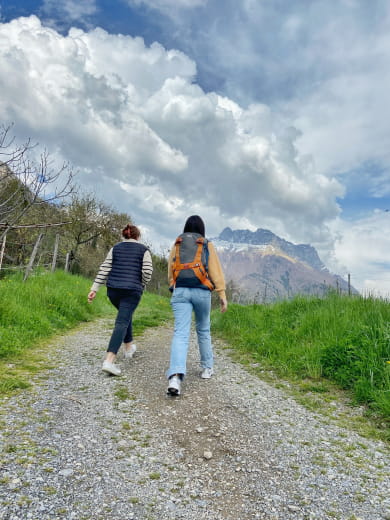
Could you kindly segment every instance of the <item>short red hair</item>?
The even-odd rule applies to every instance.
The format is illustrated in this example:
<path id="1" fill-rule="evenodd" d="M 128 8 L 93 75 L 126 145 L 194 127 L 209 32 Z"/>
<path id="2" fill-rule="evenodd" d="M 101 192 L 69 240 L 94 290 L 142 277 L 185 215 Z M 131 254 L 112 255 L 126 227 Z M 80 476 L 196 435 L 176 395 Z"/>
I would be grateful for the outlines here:
<path id="1" fill-rule="evenodd" d="M 131 224 L 127 224 L 127 225 L 122 231 L 122 236 L 126 239 L 133 239 L 138 240 L 140 236 L 140 230 L 136 226 Z"/>

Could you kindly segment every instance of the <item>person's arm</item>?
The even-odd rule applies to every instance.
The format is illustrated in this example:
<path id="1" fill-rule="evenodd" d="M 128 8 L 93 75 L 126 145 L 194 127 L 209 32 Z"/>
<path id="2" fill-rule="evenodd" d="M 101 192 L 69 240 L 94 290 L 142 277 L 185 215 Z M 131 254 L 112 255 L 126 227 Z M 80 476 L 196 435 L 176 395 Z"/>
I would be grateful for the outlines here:
<path id="1" fill-rule="evenodd" d="M 142 271 L 142 282 L 143 286 L 146 286 L 149 282 L 150 281 L 152 276 L 153 270 L 152 258 L 149 250 L 146 250 L 144 254 L 143 260 Z"/>
<path id="2" fill-rule="evenodd" d="M 208 242 L 209 255 L 208 266 L 208 272 L 209 276 L 215 287 L 215 289 L 218 294 L 220 302 L 220 308 L 221 312 L 225 312 L 228 305 L 226 295 L 226 289 L 225 280 L 221 264 L 219 258 L 215 249 L 212 243 Z"/>
<path id="3" fill-rule="evenodd" d="M 173 268 L 172 270 L 173 264 L 173 260 L 175 256 L 176 248 L 175 244 L 174 244 L 169 254 L 168 261 L 168 285 L 170 290 L 172 291 L 173 289 Z"/>
<path id="4" fill-rule="evenodd" d="M 168 283 L 170 288 L 173 287 L 174 282 L 173 281 L 173 269 L 172 271 L 173 260 L 175 253 L 175 244 L 171 249 L 168 260 Z"/>
<path id="5" fill-rule="evenodd" d="M 112 253 L 113 249 L 111 248 L 107 255 L 105 260 L 103 262 L 100 267 L 97 275 L 88 295 L 88 301 L 91 302 L 96 296 L 96 294 L 100 287 L 105 284 L 112 267 Z"/>

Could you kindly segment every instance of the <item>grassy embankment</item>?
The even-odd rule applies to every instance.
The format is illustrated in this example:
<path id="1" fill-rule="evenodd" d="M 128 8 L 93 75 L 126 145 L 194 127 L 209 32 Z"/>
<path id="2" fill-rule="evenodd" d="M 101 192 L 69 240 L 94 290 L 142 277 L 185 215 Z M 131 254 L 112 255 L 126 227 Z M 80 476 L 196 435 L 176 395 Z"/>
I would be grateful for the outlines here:
<path id="1" fill-rule="evenodd" d="M 213 313 L 213 329 L 233 346 L 241 361 L 246 357 L 247 363 L 257 363 L 282 379 L 299 382 L 300 392 L 330 393 L 336 387 L 346 390 L 356 404 L 367 405 L 370 412 L 376 417 L 383 428 L 387 429 L 390 425 L 390 304 L 380 299 L 342 296 L 331 294 L 326 298 L 298 298 L 268 306 L 256 305 L 243 306 L 231 305 L 227 314 Z"/>
<path id="2" fill-rule="evenodd" d="M 115 318 L 115 310 L 109 302 L 102 288 L 92 305 L 87 303 L 87 295 L 92 281 L 57 270 L 54 274 L 50 273 L 36 274 L 23 283 L 22 276 L 16 275 L 0 279 L 0 396 L 16 390 L 28 387 L 31 375 L 45 368 L 45 350 L 49 339 L 55 335 L 102 316 Z M 145 293 L 134 316 L 134 333 L 139 334 L 148 327 L 160 325 L 164 321 L 171 317 L 171 313 L 168 300 L 155 294 Z"/>

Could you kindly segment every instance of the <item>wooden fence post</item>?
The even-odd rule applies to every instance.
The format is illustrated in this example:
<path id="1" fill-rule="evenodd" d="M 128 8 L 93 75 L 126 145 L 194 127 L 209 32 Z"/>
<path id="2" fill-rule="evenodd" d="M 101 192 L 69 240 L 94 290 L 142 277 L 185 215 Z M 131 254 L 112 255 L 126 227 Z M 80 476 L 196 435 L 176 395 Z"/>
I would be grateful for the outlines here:
<path id="1" fill-rule="evenodd" d="M 56 234 L 54 249 L 51 270 L 53 273 L 55 270 L 56 264 L 58 252 L 59 240 L 60 237 L 59 234 Z"/>
<path id="2" fill-rule="evenodd" d="M 38 237 L 38 238 L 35 244 L 27 267 L 26 270 L 23 281 L 26 281 L 31 271 L 35 259 L 36 253 L 37 255 L 38 248 L 43 236 L 43 233 L 41 233 Z"/>
<path id="3" fill-rule="evenodd" d="M 351 276 L 352 275 L 348 274 L 348 295 L 351 296 Z"/>
<path id="4" fill-rule="evenodd" d="M 7 233 L 5 233 L 3 237 L 1 249 L 0 254 L 0 271 L 2 267 L 2 263 L 4 255 L 5 249 L 6 239 Z"/>
<path id="5" fill-rule="evenodd" d="M 66 252 L 65 268 L 64 267 L 65 272 L 68 272 L 70 259 L 70 253 L 68 252 L 67 254 Z"/>

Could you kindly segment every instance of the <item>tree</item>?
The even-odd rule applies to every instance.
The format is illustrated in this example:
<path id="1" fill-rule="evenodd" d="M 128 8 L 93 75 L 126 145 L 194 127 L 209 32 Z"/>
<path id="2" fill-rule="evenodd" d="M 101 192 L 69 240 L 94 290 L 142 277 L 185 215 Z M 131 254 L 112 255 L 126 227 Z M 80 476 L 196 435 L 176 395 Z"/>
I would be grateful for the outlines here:
<path id="1" fill-rule="evenodd" d="M 0 222 L 1 226 L 0 239 L 28 213 L 32 207 L 49 203 L 55 203 L 68 196 L 74 191 L 73 179 L 74 175 L 72 170 L 67 163 L 63 163 L 61 167 L 55 169 L 47 149 L 40 153 L 38 160 L 33 158 L 33 150 L 38 146 L 29 139 L 21 145 L 16 145 L 14 138 L 10 136 L 11 125 L 7 126 L 2 125 L 0 129 Z"/>
<path id="2" fill-rule="evenodd" d="M 167 250 L 166 255 L 159 255 L 152 253 L 153 271 L 152 278 L 147 287 L 149 291 L 165 296 L 169 296 L 170 294 L 168 284 L 168 258 L 169 250 Z"/>
<path id="3" fill-rule="evenodd" d="M 65 204 L 63 209 L 66 220 L 71 222 L 65 226 L 67 241 L 72 252 L 72 261 L 71 270 L 74 272 L 81 272 L 88 276 L 92 275 L 100 264 L 110 247 L 121 239 L 121 232 L 127 223 L 131 222 L 131 217 L 124 213 L 117 213 L 109 206 L 101 201 L 98 201 L 93 194 L 89 193 L 83 194 L 76 194 L 74 193 L 69 204 Z"/>

